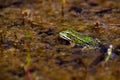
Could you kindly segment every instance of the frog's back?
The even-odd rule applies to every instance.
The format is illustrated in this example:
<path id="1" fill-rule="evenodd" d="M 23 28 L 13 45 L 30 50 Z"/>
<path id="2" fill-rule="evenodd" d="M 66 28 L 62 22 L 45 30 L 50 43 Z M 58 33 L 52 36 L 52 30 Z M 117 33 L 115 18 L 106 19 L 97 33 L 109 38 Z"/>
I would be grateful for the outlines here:
<path id="1" fill-rule="evenodd" d="M 82 34 L 82 36 L 80 35 L 79 39 L 75 40 L 76 43 L 83 46 L 98 46 L 98 44 L 99 44 L 97 40 L 92 38 L 92 37 L 87 36 L 83 36 Z"/>

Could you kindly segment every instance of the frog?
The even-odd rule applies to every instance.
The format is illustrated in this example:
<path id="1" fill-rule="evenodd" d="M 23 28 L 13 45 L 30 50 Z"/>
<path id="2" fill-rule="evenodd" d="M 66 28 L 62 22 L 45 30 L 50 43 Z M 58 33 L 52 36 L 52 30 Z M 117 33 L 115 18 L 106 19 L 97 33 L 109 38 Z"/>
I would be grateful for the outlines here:
<path id="1" fill-rule="evenodd" d="M 114 51 L 113 53 L 114 50 L 111 49 L 113 49 L 111 44 L 109 47 L 107 47 L 103 44 L 102 43 L 99 39 L 95 38 L 92 37 L 76 31 L 71 29 L 67 29 L 62 31 L 59 33 L 60 38 L 61 38 L 70 42 L 71 47 L 74 47 L 75 45 L 82 46 L 81 51 L 87 50 L 88 54 L 90 51 L 92 47 L 92 50 L 98 49 L 96 50 L 101 51 L 99 52 L 103 54 L 101 54 L 97 57 L 93 61 L 89 66 L 90 67 L 94 65 L 96 65 L 100 62 L 102 61 L 106 62 L 110 59 L 111 59 L 117 55 Z M 91 48 L 88 48 L 89 47 Z"/>
<path id="2" fill-rule="evenodd" d="M 84 47 L 89 47 L 87 46 L 91 47 L 89 46 L 93 47 L 97 47 L 95 46 L 99 45 L 100 41 L 101 40 L 95 39 L 87 35 L 85 35 L 76 31 L 71 29 L 66 29 L 68 30 L 64 30 L 59 33 L 60 38 L 61 38 L 70 42 L 71 47 L 74 47 L 76 45 Z"/>

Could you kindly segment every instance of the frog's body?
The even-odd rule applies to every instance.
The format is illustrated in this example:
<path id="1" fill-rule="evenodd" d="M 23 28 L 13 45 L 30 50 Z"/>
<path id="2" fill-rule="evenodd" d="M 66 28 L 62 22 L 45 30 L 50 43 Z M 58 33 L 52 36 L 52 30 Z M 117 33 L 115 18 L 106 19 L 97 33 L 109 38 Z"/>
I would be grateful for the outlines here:
<path id="1" fill-rule="evenodd" d="M 83 51 L 87 51 L 85 50 L 90 51 L 90 49 L 93 49 L 91 50 L 98 48 L 96 49 L 100 50 L 101 53 L 104 53 L 102 54 L 95 59 L 90 65 L 90 67 L 93 65 L 95 65 L 104 60 L 106 62 L 111 58 L 112 60 L 114 56 L 115 57 L 117 54 L 112 52 L 112 48 L 110 44 L 110 46 L 107 50 L 107 46 L 106 48 L 101 42 L 100 44 L 100 41 L 89 36 L 81 34 L 73 30 L 67 29 L 69 30 L 65 30 L 59 33 L 59 36 L 64 39 L 70 41 L 70 42 L 72 45 L 72 47 L 76 45 L 76 44 L 84 47 L 81 49 Z M 88 46 L 91 48 L 84 48 L 85 47 Z"/>
<path id="2" fill-rule="evenodd" d="M 99 44 L 99 42 L 95 39 L 94 39 L 91 37 L 84 35 L 81 34 L 73 30 L 67 29 L 69 30 L 65 30 L 59 33 L 60 37 L 71 42 L 69 43 L 72 43 L 72 46 L 76 45 L 85 46 L 95 46 Z"/>

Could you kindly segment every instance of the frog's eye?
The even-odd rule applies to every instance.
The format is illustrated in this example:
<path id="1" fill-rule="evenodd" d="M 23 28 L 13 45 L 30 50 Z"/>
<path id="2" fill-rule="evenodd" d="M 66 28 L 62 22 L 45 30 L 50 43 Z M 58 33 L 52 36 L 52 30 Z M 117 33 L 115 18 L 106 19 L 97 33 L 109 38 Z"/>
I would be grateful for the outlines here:
<path id="1" fill-rule="evenodd" d="M 66 35 L 70 35 L 68 31 L 66 34 Z"/>
<path id="2" fill-rule="evenodd" d="M 69 34 L 69 32 L 66 32 L 66 34 Z"/>

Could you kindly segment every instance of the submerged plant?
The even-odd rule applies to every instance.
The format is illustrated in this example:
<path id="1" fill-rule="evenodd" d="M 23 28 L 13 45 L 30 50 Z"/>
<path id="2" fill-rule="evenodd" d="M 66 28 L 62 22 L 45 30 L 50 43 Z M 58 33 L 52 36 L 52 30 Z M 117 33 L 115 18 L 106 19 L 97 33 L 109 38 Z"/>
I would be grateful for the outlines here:
<path id="1" fill-rule="evenodd" d="M 112 50 L 113 46 L 111 45 L 110 45 L 107 51 L 107 56 L 105 58 L 105 62 L 107 62 L 110 58 L 112 54 Z"/>
<path id="2" fill-rule="evenodd" d="M 31 80 L 30 67 L 31 57 L 30 56 L 30 52 L 25 52 L 27 53 L 26 60 L 26 64 L 24 65 L 24 69 L 26 74 L 27 80 Z"/>
<path id="3" fill-rule="evenodd" d="M 28 41 L 27 43 L 26 41 L 27 48 L 28 46 L 27 50 L 26 55 L 27 53 L 26 58 L 26 64 L 24 66 L 24 70 L 26 74 L 27 80 L 31 80 L 30 65 L 31 61 L 30 50 L 30 42 L 29 41 L 31 40 L 30 33 L 28 31 L 26 34 L 26 38 Z"/>
<path id="4" fill-rule="evenodd" d="M 62 1 L 61 6 L 62 4 L 61 9 L 61 10 L 62 22 L 64 19 L 64 8 L 66 1 L 67 0 L 62 0 L 61 3 Z"/>

